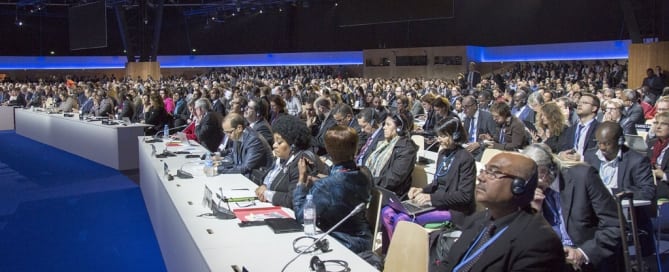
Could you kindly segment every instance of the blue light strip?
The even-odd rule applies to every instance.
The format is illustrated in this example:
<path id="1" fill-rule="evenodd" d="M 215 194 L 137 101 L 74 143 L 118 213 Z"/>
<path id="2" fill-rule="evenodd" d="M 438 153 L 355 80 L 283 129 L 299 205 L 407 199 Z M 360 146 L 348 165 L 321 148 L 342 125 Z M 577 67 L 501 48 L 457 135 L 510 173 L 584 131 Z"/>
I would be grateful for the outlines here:
<path id="1" fill-rule="evenodd" d="M 582 60 L 613 59 L 627 59 L 630 44 L 629 40 L 571 43 L 531 45 L 489 47 L 467 46 L 467 59 L 478 62 L 506 62 L 539 61 Z M 161 68 L 235 67 L 246 66 L 287 66 L 310 65 L 363 65 L 363 51 L 346 51 L 342 52 L 277 53 L 260 54 L 220 55 L 198 55 L 158 56 Z M 95 69 L 125 69 L 126 56 L 100 56 L 60 57 L 54 56 L 26 57 L 6 56 L 0 58 L 0 70 L 36 70 Z"/>
<path id="2" fill-rule="evenodd" d="M 539 45 L 504 46 L 496 47 L 468 47 L 468 56 L 470 56 L 469 50 L 472 49 L 471 59 L 480 62 L 511 62 L 534 61 L 550 61 L 573 60 L 593 60 L 616 59 L 627 59 L 631 42 L 628 40 L 616 40 L 614 41 L 584 42 L 574 43 L 543 44 Z"/>
<path id="3" fill-rule="evenodd" d="M 348 51 L 344 52 L 327 52 L 260 54 L 228 55 L 197 55 L 175 56 L 158 56 L 161 68 L 186 68 L 209 67 L 268 66 L 327 65 L 359 65 L 363 63 L 362 51 Z M 7 56 L 0 58 L 0 70 L 20 70 L 81 69 L 124 69 L 127 60 L 125 56 L 56 57 L 23 57 Z"/>

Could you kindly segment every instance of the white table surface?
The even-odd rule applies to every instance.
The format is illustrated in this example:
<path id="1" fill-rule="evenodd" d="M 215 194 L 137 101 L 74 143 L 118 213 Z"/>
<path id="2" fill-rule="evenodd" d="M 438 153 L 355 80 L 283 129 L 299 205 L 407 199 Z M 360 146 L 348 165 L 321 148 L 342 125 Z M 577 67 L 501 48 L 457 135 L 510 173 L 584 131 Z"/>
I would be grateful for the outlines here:
<path id="1" fill-rule="evenodd" d="M 14 107 L 4 106 L 0 106 L 0 130 L 13 130 L 15 129 L 14 122 Z"/>
<path id="2" fill-rule="evenodd" d="M 275 234 L 266 226 L 238 227 L 239 219 L 223 220 L 210 217 L 198 217 L 211 211 L 201 204 L 205 185 L 215 192 L 220 188 L 224 190 L 243 188 L 254 190 L 256 185 L 242 175 L 236 174 L 206 177 L 202 171 L 203 163 L 199 158 L 186 159 L 184 154 L 157 160 L 152 154 L 151 145 L 143 142 L 143 138 L 139 136 L 140 186 L 168 271 L 231 271 L 231 265 L 245 266 L 249 271 L 280 271 L 283 266 L 295 256 L 292 245 L 295 238 L 302 236 L 302 232 L 297 233 Z M 339 259 L 347 261 L 353 271 L 377 271 L 333 238 L 329 237 L 331 252 L 318 255 L 323 260 Z M 175 175 L 178 168 L 193 174 L 194 179 L 181 179 L 175 176 L 173 181 L 168 181 L 163 172 L 163 163 L 167 163 L 170 174 Z M 308 264 L 312 256 L 308 254 L 297 259 L 286 271 L 308 271 Z M 205 150 L 199 147 L 168 147 L 169 151 L 185 150 L 195 154 L 202 154 Z M 162 143 L 153 143 L 160 154 L 165 148 Z M 287 210 L 291 215 L 293 211 Z"/>
<path id="3" fill-rule="evenodd" d="M 79 120 L 77 113 L 72 117 L 64 117 L 62 113 L 56 114 L 49 114 L 45 112 L 25 109 L 16 109 L 15 116 L 16 133 L 34 140 L 57 148 L 118 170 L 138 169 L 137 136 L 144 136 L 144 129 L 147 125 L 141 124 L 119 125 L 103 125 L 101 121 L 91 121 Z"/>

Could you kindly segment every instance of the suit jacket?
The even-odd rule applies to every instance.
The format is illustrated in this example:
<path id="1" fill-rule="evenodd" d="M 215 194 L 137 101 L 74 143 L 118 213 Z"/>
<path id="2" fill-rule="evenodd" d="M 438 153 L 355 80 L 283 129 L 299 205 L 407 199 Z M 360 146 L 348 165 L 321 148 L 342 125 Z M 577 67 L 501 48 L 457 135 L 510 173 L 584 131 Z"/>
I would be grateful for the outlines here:
<path id="1" fill-rule="evenodd" d="M 629 118 L 623 117 L 620 121 L 619 119 L 619 123 L 623 130 L 623 134 L 628 135 L 637 135 L 637 133 L 634 121 L 633 120 Z"/>
<path id="2" fill-rule="evenodd" d="M 218 113 L 221 116 L 225 116 L 226 114 L 225 104 L 224 106 L 220 99 L 214 99 L 216 100 L 212 101 L 212 109 L 213 111 Z"/>
<path id="3" fill-rule="evenodd" d="M 478 109 L 478 116 L 476 122 L 476 136 L 483 134 L 496 135 L 498 134 L 497 129 L 497 125 L 489 112 Z M 467 131 L 469 139 L 473 136 L 469 134 L 469 129 L 471 120 L 466 117 L 464 119 L 464 127 L 465 131 Z M 485 148 L 482 144 L 481 147 L 471 152 L 477 158 L 482 154 Z M 481 142 L 481 140 L 478 141 Z"/>
<path id="4" fill-rule="evenodd" d="M 271 148 L 265 139 L 256 131 L 252 128 L 246 127 L 243 132 L 241 141 L 234 141 L 232 151 L 227 157 L 232 161 L 232 165 L 228 165 L 223 167 L 220 172 L 225 174 L 240 173 L 250 178 L 251 170 L 271 167 L 273 157 Z"/>
<path id="5" fill-rule="evenodd" d="M 381 172 L 381 175 L 373 178 L 376 185 L 392 191 L 401 198 L 407 193 L 411 186 L 412 178 L 412 173 L 416 162 L 418 146 L 407 136 L 401 137 L 400 137 L 394 147 L 392 154 L 384 166 Z"/>
<path id="6" fill-rule="evenodd" d="M 102 98 L 100 102 L 98 107 L 96 108 L 94 107 L 96 116 L 106 116 L 111 113 L 113 113 L 113 105 L 112 101 L 108 98 Z"/>
<path id="7" fill-rule="evenodd" d="M 371 153 L 375 150 L 378 143 L 378 142 L 383 140 L 384 138 L 384 133 L 382 128 L 377 128 L 375 132 L 368 136 L 365 143 L 361 146 L 357 156 L 358 158 L 359 156 L 362 161 L 361 165 L 364 164 Z M 364 146 L 367 142 L 367 141 L 371 141 L 369 145 L 366 150 L 363 151 Z M 370 137 L 374 137 L 371 140 L 370 139 Z M 376 133 L 376 135 L 373 134 Z"/>
<path id="8" fill-rule="evenodd" d="M 625 110 L 625 116 L 629 119 L 635 124 L 645 124 L 645 120 L 643 112 L 643 110 L 640 105 L 636 102 L 634 102 L 629 108 Z"/>
<path id="9" fill-rule="evenodd" d="M 467 88 L 472 88 L 476 87 L 477 84 L 481 82 L 481 75 L 479 71 L 470 71 L 465 75 L 464 79 L 467 86 Z M 469 81 L 469 74 L 470 72 L 473 73 L 471 84 Z"/>
<path id="10" fill-rule="evenodd" d="M 518 117 L 523 123 L 528 122 L 532 124 L 536 123 L 535 122 L 535 119 L 536 113 L 527 105 L 522 108 L 522 110 L 518 116 Z M 512 113 L 514 116 L 517 114 L 517 109 L 513 108 Z"/>
<path id="11" fill-rule="evenodd" d="M 456 147 L 452 154 L 452 161 L 444 165 L 442 164 L 447 157 L 443 149 L 439 154 L 437 161 L 437 165 L 441 167 L 437 170 L 447 169 L 445 173 L 441 176 L 435 175 L 431 183 L 423 187 L 423 193 L 431 194 L 431 204 L 439 209 L 450 210 L 452 214 L 458 212 L 466 215 L 470 215 L 475 211 L 476 205 L 474 197 L 474 193 L 476 180 L 476 170 L 475 161 L 471 154 L 461 147 Z M 453 222 L 458 226 L 462 222 Z"/>
<path id="12" fill-rule="evenodd" d="M 313 138 L 312 145 L 313 145 L 315 149 L 315 153 L 320 156 L 324 155 L 326 151 L 325 149 L 324 140 L 325 133 L 326 133 L 328 129 L 336 125 L 336 122 L 333 117 L 331 112 L 326 117 L 321 125 L 320 124 L 319 130 L 317 136 Z"/>
<path id="13" fill-rule="evenodd" d="M 562 243 L 551 227 L 541 215 L 527 211 L 521 210 L 515 213 L 515 217 L 506 230 L 481 255 L 470 271 L 474 272 L 482 271 L 562 271 L 565 264 L 565 258 Z M 462 234 L 451 248 L 447 258 L 445 269 L 440 271 L 452 271 L 454 267 L 458 265 L 485 225 L 490 221 L 487 212 L 483 211 L 472 216 L 470 224 L 466 225 Z"/>
<path id="14" fill-rule="evenodd" d="M 560 149 L 557 151 L 559 152 L 572 149 L 574 148 L 575 134 L 579 124 L 575 124 L 567 129 L 562 133 L 564 137 L 561 137 Z M 596 148 L 597 146 L 595 139 L 595 133 L 594 133 L 600 123 L 596 120 L 593 121 L 586 133 L 586 139 L 584 149 L 584 151 L 592 148 Z"/>
<path id="15" fill-rule="evenodd" d="M 277 174 L 268 189 L 275 192 L 272 198 L 272 204 L 276 206 L 283 206 L 292 209 L 293 207 L 293 192 L 298 182 L 299 176 L 298 162 L 303 156 L 316 163 L 316 169 L 313 170 L 321 174 L 328 174 L 327 166 L 312 152 L 308 150 L 305 150 L 298 153 L 298 155 L 289 163 L 285 161 L 284 169 Z"/>
<path id="16" fill-rule="evenodd" d="M 134 110 L 132 102 L 129 100 L 124 100 L 122 103 L 122 109 L 120 115 L 121 118 L 126 117 L 131 118 L 129 119 L 133 118 L 134 114 Z"/>
<path id="17" fill-rule="evenodd" d="M 168 125 L 169 118 L 167 113 L 164 108 L 156 108 L 152 107 L 151 110 L 145 113 L 145 124 L 154 125 L 145 129 L 145 132 L 150 135 L 154 135 L 158 132 L 162 130 L 167 123 Z"/>
<path id="18" fill-rule="evenodd" d="M 270 146 L 274 145 L 273 144 L 273 135 L 272 130 L 268 122 L 264 119 L 264 118 L 254 123 L 251 127 L 254 129 L 264 137 Z"/>
<path id="19" fill-rule="evenodd" d="M 657 181 L 657 186 L 656 195 L 658 199 L 663 198 L 669 198 L 669 188 L 668 181 L 661 181 L 659 178 Z M 665 152 L 664 157 L 657 159 L 659 160 L 655 163 L 659 165 L 658 169 L 662 169 L 666 176 L 669 177 L 669 152 Z M 654 138 L 649 140 L 648 141 L 648 147 L 647 156 L 649 159 L 652 157 L 654 146 L 658 140 L 658 138 Z"/>
<path id="20" fill-rule="evenodd" d="M 8 102 L 8 106 L 16 106 L 25 107 L 27 103 L 26 99 L 23 93 L 19 93 L 16 98 L 15 100 L 9 100 Z"/>
<path id="21" fill-rule="evenodd" d="M 505 143 L 503 144 L 499 143 L 500 135 L 502 129 L 498 126 L 497 133 L 493 135 L 495 142 L 492 147 L 492 148 L 501 150 L 514 151 L 522 148 L 528 144 L 529 140 L 526 133 L 524 124 L 520 120 L 514 116 L 511 116 L 511 120 L 509 123 L 501 125 L 505 127 Z"/>
<path id="22" fill-rule="evenodd" d="M 604 270 L 604 267 L 615 268 L 616 260 L 621 259 L 620 252 L 620 231 L 615 200 L 604 185 L 595 169 L 585 164 L 581 164 L 559 171 L 560 205 L 566 230 L 576 247 L 581 248 L 588 257 L 592 267 L 599 271 L 610 271 L 610 269 Z M 543 209 L 543 214 L 550 213 L 550 209 L 544 200 Z"/>
<path id="23" fill-rule="evenodd" d="M 59 106 L 58 109 L 59 111 L 64 112 L 71 112 L 73 109 L 75 105 L 75 99 L 72 97 L 70 97 L 68 96 L 65 101 L 62 101 Z"/>
<path id="24" fill-rule="evenodd" d="M 197 136 L 198 142 L 208 150 L 212 152 L 216 151 L 221 143 L 222 142 L 224 133 L 221 125 L 222 121 L 222 117 L 218 113 L 213 111 L 208 111 L 196 126 L 195 129 L 195 135 Z"/>

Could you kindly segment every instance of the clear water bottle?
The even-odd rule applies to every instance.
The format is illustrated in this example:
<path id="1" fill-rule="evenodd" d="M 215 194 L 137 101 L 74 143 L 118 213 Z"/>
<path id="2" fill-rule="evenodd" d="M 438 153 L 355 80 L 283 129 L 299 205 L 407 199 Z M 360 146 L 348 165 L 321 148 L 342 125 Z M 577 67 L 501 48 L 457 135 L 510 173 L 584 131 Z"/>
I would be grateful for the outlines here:
<path id="1" fill-rule="evenodd" d="M 167 124 L 164 125 L 163 134 L 163 138 L 165 139 L 169 138 L 169 128 Z"/>
<path id="2" fill-rule="evenodd" d="M 316 211 L 316 207 L 313 201 L 313 197 L 310 193 L 306 197 L 306 201 L 303 208 L 303 215 L 304 231 L 305 235 L 309 236 L 313 236 L 317 234 L 316 231 L 316 220 L 317 216 Z"/>
<path id="3" fill-rule="evenodd" d="M 216 167 L 214 166 L 212 158 L 210 154 L 211 153 L 207 153 L 205 160 L 204 172 L 207 177 L 211 177 L 215 176 L 216 171 Z"/>

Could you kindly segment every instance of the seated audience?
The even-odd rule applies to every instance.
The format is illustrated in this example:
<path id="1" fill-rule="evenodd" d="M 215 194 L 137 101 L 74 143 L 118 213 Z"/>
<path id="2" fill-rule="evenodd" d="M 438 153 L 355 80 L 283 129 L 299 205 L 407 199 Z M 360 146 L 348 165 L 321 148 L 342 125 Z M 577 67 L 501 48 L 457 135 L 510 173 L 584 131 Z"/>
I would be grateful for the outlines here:
<path id="1" fill-rule="evenodd" d="M 452 221 L 459 225 L 464 215 L 469 215 L 475 211 L 474 191 L 476 172 L 475 160 L 472 155 L 460 146 L 467 140 L 467 135 L 458 118 L 452 117 L 442 119 L 435 130 L 441 149 L 438 155 L 436 172 L 431 183 L 422 188 L 411 187 L 408 192 L 408 198 L 418 205 L 428 205 L 436 207 L 436 210 L 423 213 L 413 216 L 394 209 L 390 206 L 384 207 L 381 212 L 384 229 L 384 238 L 389 240 L 392 236 L 396 225 L 399 221 L 411 221 L 421 225 L 440 222 Z M 457 220 L 453 214 L 460 213 Z"/>
<path id="2" fill-rule="evenodd" d="M 196 101 L 194 106 L 195 132 L 198 142 L 210 152 L 215 152 L 223 139 L 223 131 L 221 128 L 222 118 L 218 113 L 214 111 L 210 102 L 207 98 L 201 98 Z"/>
<path id="3" fill-rule="evenodd" d="M 262 182 L 255 192 L 259 200 L 292 209 L 293 205 L 293 192 L 298 181 L 299 176 L 298 167 L 298 161 L 305 157 L 314 164 L 315 169 L 310 169 L 315 173 L 328 174 L 327 168 L 313 152 L 309 150 L 311 137 L 305 124 L 296 117 L 289 115 L 285 115 L 278 118 L 275 122 L 272 129 L 274 138 L 273 153 L 276 159 L 271 169 L 269 169 Z"/>
<path id="4" fill-rule="evenodd" d="M 163 105 L 163 101 L 161 97 L 157 95 L 152 95 L 150 98 L 150 105 L 145 111 L 144 117 L 145 122 L 143 123 L 153 126 L 145 128 L 145 133 L 149 135 L 155 135 L 159 132 L 163 131 L 165 125 L 168 125 L 169 121 L 169 116 Z M 97 112 L 95 116 L 99 116 Z M 96 107 L 94 104 L 94 110 Z M 100 109 L 103 107 L 101 105 Z"/>
<path id="5" fill-rule="evenodd" d="M 614 98 L 604 102 L 602 106 L 605 112 L 602 121 L 610 121 L 615 122 L 620 124 L 623 129 L 623 133 L 626 135 L 635 135 L 637 134 L 634 122 L 630 119 L 624 116 L 624 105 L 622 100 Z"/>
<path id="6" fill-rule="evenodd" d="M 464 128 L 467 132 L 466 146 L 466 150 L 470 152 L 479 161 L 485 148 L 485 144 L 483 143 L 483 139 L 478 136 L 482 134 L 492 135 L 496 134 L 497 127 L 491 115 L 488 111 L 480 110 L 478 107 L 479 105 L 473 96 L 467 96 L 463 98 Z"/>
<path id="7" fill-rule="evenodd" d="M 497 125 L 497 135 L 483 134 L 479 136 L 484 142 L 487 148 L 492 148 L 502 150 L 514 151 L 522 148 L 528 144 L 529 140 L 526 135 L 525 127 L 518 117 L 512 115 L 508 104 L 501 102 L 495 102 L 490 108 L 490 112 L 493 119 Z"/>
<path id="8" fill-rule="evenodd" d="M 559 154 L 560 158 L 564 160 L 582 161 L 586 150 L 597 147 L 595 139 L 595 131 L 600 123 L 595 118 L 600 107 L 600 101 L 596 96 L 585 92 L 579 99 L 577 104 L 576 113 L 579 119 L 578 123 L 573 125 L 563 132 L 565 135 L 561 139 Z"/>
<path id="9" fill-rule="evenodd" d="M 248 102 L 246 109 L 243 114 L 249 124 L 250 127 L 254 129 L 264 137 L 267 141 L 269 145 L 272 145 L 274 141 L 272 134 L 272 130 L 269 123 L 267 121 L 267 117 L 268 107 L 265 101 L 261 99 L 254 98 Z"/>
<path id="10" fill-rule="evenodd" d="M 405 197 L 411 185 L 411 176 L 417 157 L 417 146 L 409 137 L 406 124 L 408 122 L 402 115 L 394 114 L 387 117 L 383 128 L 384 136 L 384 141 L 378 143 L 375 149 L 367 158 L 364 165 L 370 169 L 374 180 L 374 184 L 394 192 L 400 199 Z"/>
<path id="11" fill-rule="evenodd" d="M 570 164 L 562 163 L 552 155 L 549 146 L 542 144 L 534 144 L 524 148 L 523 153 L 533 159 L 538 164 L 538 184 L 532 204 L 533 208 L 543 215 L 561 240 L 566 254 L 567 270 L 582 271 L 616 271 L 622 264 L 620 246 L 620 232 L 615 200 L 604 185 L 595 169 L 583 163 Z"/>
<path id="12" fill-rule="evenodd" d="M 257 131 L 250 127 L 242 115 L 234 113 L 230 113 L 223 119 L 223 131 L 233 142 L 232 151 L 226 157 L 230 162 L 219 166 L 218 172 L 225 174 L 240 173 L 250 178 L 251 170 L 271 167 L 273 160 L 271 148 L 267 142 Z M 220 144 L 220 142 L 216 146 Z"/>
<path id="13" fill-rule="evenodd" d="M 669 112 L 664 112 L 659 114 L 655 115 L 655 120 L 653 125 L 655 129 L 655 138 L 651 139 L 648 145 L 649 149 L 647 153 L 650 159 L 650 162 L 653 169 L 653 174 L 657 181 L 657 199 L 664 198 L 669 198 L 669 180 L 668 176 L 669 170 L 669 155 L 667 152 L 669 145 Z"/>
<path id="14" fill-rule="evenodd" d="M 474 214 L 463 228 L 463 233 L 448 252 L 445 267 L 440 271 L 563 271 L 565 264 L 565 254 L 561 241 L 542 216 L 534 212 L 530 206 L 537 186 L 537 166 L 531 159 L 521 154 L 504 152 L 493 157 L 479 175 L 475 193 L 477 202 L 485 206 L 487 210 Z"/>
<path id="15" fill-rule="evenodd" d="M 536 132 L 532 133 L 532 136 L 535 143 L 543 143 L 550 147 L 550 148 L 553 153 L 557 153 L 560 147 L 561 137 L 563 137 L 563 133 L 568 127 L 566 124 L 565 117 L 562 113 L 560 108 L 556 103 L 550 102 L 541 106 L 537 114 Z"/>
<path id="16" fill-rule="evenodd" d="M 368 202 L 371 196 L 370 191 L 372 186 L 370 174 L 366 169 L 360 167 L 353 161 L 355 152 L 352 146 L 356 146 L 358 137 L 352 128 L 340 126 L 334 126 L 328 130 L 325 136 L 325 144 L 327 152 L 331 157 L 333 164 L 328 177 L 318 180 L 308 174 L 308 160 L 304 157 L 298 162 L 299 172 L 298 184 L 294 191 L 293 207 L 297 221 L 303 223 L 303 207 L 308 194 L 312 195 L 316 207 L 317 225 L 321 230 L 328 230 L 349 213 L 359 204 Z M 371 249 L 372 239 L 371 230 L 364 212 L 359 212 L 347 220 L 330 234 L 332 236 L 352 251 L 358 253 Z"/>

